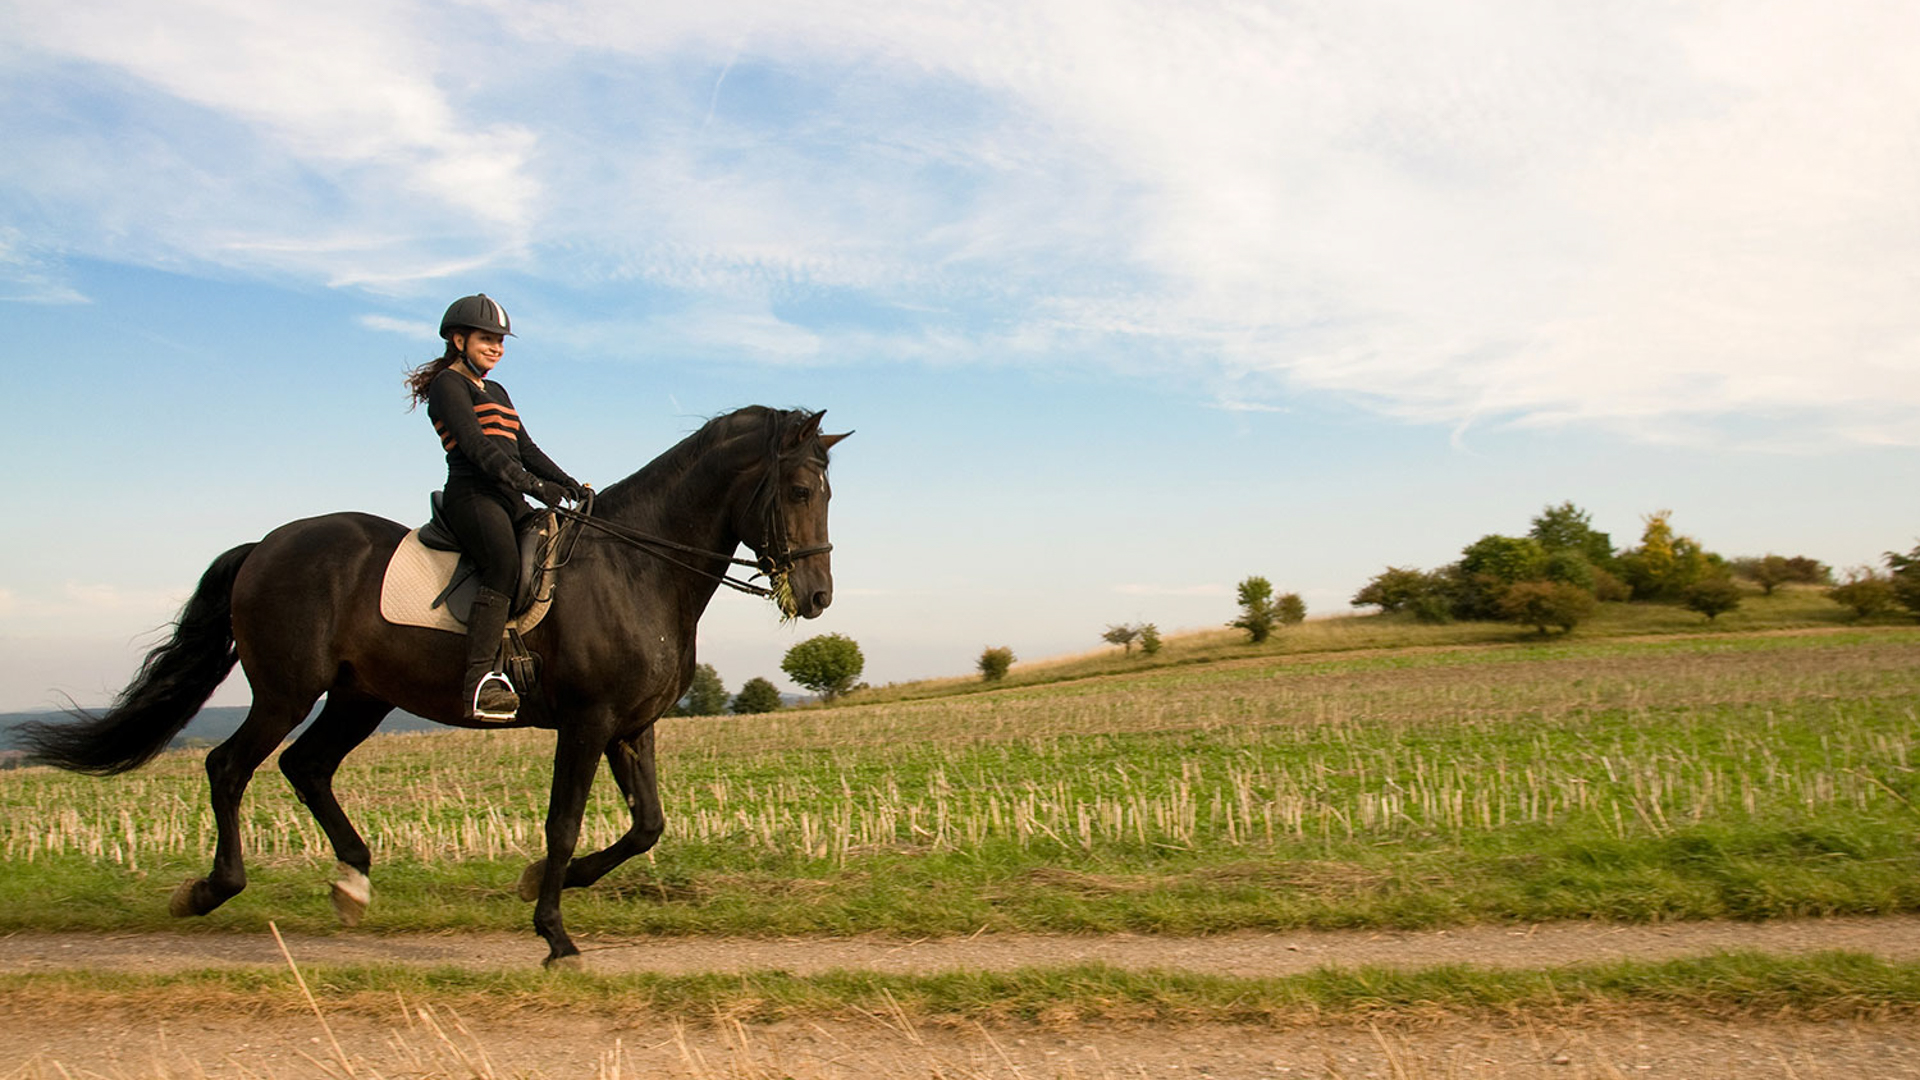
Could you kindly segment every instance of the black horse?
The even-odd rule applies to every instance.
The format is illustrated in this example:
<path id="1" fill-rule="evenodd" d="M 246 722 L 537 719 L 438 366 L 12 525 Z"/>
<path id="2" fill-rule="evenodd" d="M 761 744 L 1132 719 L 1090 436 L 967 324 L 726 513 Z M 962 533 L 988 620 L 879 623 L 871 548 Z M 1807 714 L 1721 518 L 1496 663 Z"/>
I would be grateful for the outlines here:
<path id="1" fill-rule="evenodd" d="M 546 963 L 579 962 L 559 911 L 562 888 L 587 886 L 656 842 L 665 826 L 656 779 L 654 723 L 688 689 L 695 664 L 695 626 L 743 542 L 755 551 L 774 579 L 784 616 L 816 617 L 832 602 L 826 451 L 846 435 L 821 435 L 822 414 L 751 407 L 716 418 L 645 467 L 601 494 L 557 585 L 554 605 L 526 642 L 544 663 L 518 723 L 557 731 L 544 858 L 527 867 L 518 891 L 535 906 L 534 926 L 550 946 Z M 219 840 L 210 874 L 181 884 L 170 902 L 173 915 L 206 915 L 246 886 L 237 805 L 254 772 L 325 694 L 324 710 L 280 757 L 280 768 L 325 832 L 340 864 L 333 900 L 344 922 L 356 923 L 369 898 L 370 852 L 331 792 L 335 770 L 395 706 L 448 725 L 466 726 L 459 688 L 466 643 L 460 634 L 388 624 L 378 610 L 383 573 L 407 527 L 368 514 L 342 513 L 292 522 L 218 557 L 205 573 L 168 642 L 156 648 L 108 712 L 98 716 L 76 711 L 74 723 L 29 725 L 22 733 L 34 760 L 103 776 L 133 770 L 153 757 L 183 728 L 239 661 L 252 688 L 253 702 L 243 725 L 206 758 Z M 588 793 L 602 755 L 634 815 L 629 831 L 603 850 L 573 858 Z"/>

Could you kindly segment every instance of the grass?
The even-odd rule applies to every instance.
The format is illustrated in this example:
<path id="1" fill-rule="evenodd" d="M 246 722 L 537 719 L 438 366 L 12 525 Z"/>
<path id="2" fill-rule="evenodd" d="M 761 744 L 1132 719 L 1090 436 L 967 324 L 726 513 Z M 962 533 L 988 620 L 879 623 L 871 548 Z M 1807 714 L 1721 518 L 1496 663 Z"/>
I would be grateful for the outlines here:
<path id="1" fill-rule="evenodd" d="M 979 930 L 1198 933 L 1247 928 L 1430 926 L 1503 920 L 1749 918 L 1920 910 L 1920 777 L 1914 773 L 1920 629 L 1893 626 L 1788 634 L 1579 636 L 1518 644 L 1251 654 L 1229 662 L 1169 665 L 963 696 L 662 723 L 660 769 L 669 830 L 654 854 L 567 898 L 570 926 L 606 933 L 971 933 Z M 324 894 L 333 858 L 316 826 L 269 768 L 243 807 L 250 890 L 207 919 L 180 924 L 165 917 L 165 893 L 182 878 L 203 873 L 213 845 L 201 752 L 181 752 L 126 777 L 99 780 L 32 768 L 0 774 L 0 929 L 263 929 L 269 917 L 289 929 L 323 933 L 334 922 Z M 540 852 L 551 734 L 464 732 L 376 738 L 348 762 L 335 787 L 375 849 L 373 931 L 524 927 L 530 912 L 509 894 L 520 866 Z M 626 827 L 626 811 L 605 783 L 588 812 L 585 844 L 604 845 Z"/>
<path id="2" fill-rule="evenodd" d="M 1659 962 L 1622 961 L 1531 970 L 1507 970 L 1451 965 L 1411 970 L 1330 967 L 1299 975 L 1253 979 L 1172 971 L 1131 971 L 1095 964 L 989 972 L 963 970 L 911 975 L 868 972 L 590 975 L 362 966 L 302 968 L 311 1001 L 289 972 L 265 969 L 209 970 L 160 975 L 71 972 L 0 975 L 0 996 L 75 1012 L 113 1008 L 152 1021 L 217 1013 L 271 1019 L 323 1008 L 326 1013 L 385 1017 L 397 1000 L 498 1020 L 558 1013 L 631 1022 L 775 1022 L 897 1015 L 916 1023 L 1208 1023 L 1279 1026 L 1367 1021 L 1530 1019 L 1553 1022 L 1681 1012 L 1697 1019 L 1835 1020 L 1904 1018 L 1920 1013 L 1920 964 L 1890 962 L 1855 953 L 1832 952 L 1792 958 L 1738 952 Z"/>

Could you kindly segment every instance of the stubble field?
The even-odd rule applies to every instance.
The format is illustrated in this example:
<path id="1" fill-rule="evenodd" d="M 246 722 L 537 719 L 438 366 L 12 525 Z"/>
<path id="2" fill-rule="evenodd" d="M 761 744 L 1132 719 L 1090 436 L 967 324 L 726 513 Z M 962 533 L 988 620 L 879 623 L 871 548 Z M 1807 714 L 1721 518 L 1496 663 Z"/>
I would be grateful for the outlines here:
<path id="1" fill-rule="evenodd" d="M 1920 909 L 1920 782 L 1912 766 L 1920 692 L 1920 629 L 1882 628 L 1265 653 L 921 700 L 663 723 L 658 737 L 669 830 L 654 853 L 566 900 L 569 925 L 587 944 L 712 943 L 712 971 L 595 971 L 558 978 L 533 970 L 542 951 L 511 885 L 539 845 L 551 737 L 537 732 L 454 733 L 378 738 L 349 760 L 335 786 L 374 848 L 375 905 L 353 938 L 334 938 L 326 842 L 274 772 L 263 769 L 246 801 L 250 889 L 191 925 L 165 917 L 165 892 L 204 869 L 212 841 L 199 753 L 169 754 L 138 774 L 102 781 L 32 769 L 0 774 L 0 927 L 28 945 L 54 931 L 262 941 L 269 931 L 403 947 L 422 933 L 524 945 L 525 969 L 318 960 L 302 992 L 285 961 L 259 966 L 0 969 L 9 1014 L 31 1020 L 42 1006 L 120 1017 L 130 1031 L 215 1009 L 251 1016 L 321 1015 L 387 1034 L 421 1009 L 566 1025 L 683 1024 L 662 1066 L 689 1075 L 769 1075 L 764 1044 L 852 1023 L 898 1044 L 910 1075 L 1135 1076 L 1104 1041 L 1132 1037 L 1138 1063 L 1179 1064 L 1148 1053 L 1207 1029 L 1214 1047 L 1290 1038 L 1328 1047 L 1363 1032 L 1355 1060 L 1408 1075 L 1483 1075 L 1421 1040 L 1437 1030 L 1474 1042 L 1551 1030 L 1571 1040 L 1644 1026 L 1775 1024 L 1797 1075 L 1819 1075 L 1836 1024 L 1875 1035 L 1846 1044 L 1881 1054 L 1912 1044 L 1920 965 L 1898 950 L 1769 950 L 1625 956 L 1560 953 L 1520 967 L 1420 958 L 1422 936 L 1514 937 L 1544 924 L 1817 927 L 1819 917 L 1886 918 Z M 1127 963 L 1125 941 L 1228 943 L 1327 932 L 1406 939 L 1411 962 L 1382 966 L 1329 949 L 1326 967 L 1291 975 Z M 743 971 L 723 957 L 727 942 L 1030 943 L 1031 963 L 975 963 L 956 950 L 925 971 Z M 1275 1052 L 1218 1075 L 1364 1075 L 1356 1066 Z M 626 811 L 604 782 L 589 811 L 586 844 L 605 844 L 626 827 Z M 1618 1068 L 1617 1052 L 1541 1052 L 1546 1070 Z M 1065 1040 L 1055 1056 L 1021 1057 L 1012 1031 Z M 943 1057 L 914 1056 L 929 1035 L 973 1041 Z M 822 1051 L 791 1075 L 853 1075 Z M 417 1062 L 412 1075 L 487 1075 Z M 1103 962 L 1077 963 L 1075 941 Z"/>

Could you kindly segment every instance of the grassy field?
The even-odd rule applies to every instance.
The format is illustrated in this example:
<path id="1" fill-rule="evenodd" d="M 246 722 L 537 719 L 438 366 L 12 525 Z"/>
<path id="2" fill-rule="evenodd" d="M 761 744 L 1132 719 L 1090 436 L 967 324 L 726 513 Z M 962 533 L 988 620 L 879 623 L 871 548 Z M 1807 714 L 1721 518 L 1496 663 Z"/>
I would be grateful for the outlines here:
<path id="1" fill-rule="evenodd" d="M 961 934 L 999 930 L 1206 932 L 1248 928 L 1443 925 L 1507 920 L 1747 918 L 1920 909 L 1920 783 L 1912 765 L 1920 691 L 1920 630 L 1908 624 L 1845 629 L 1789 596 L 1736 632 L 1707 633 L 1700 617 L 1653 626 L 1644 614 L 1605 632 L 1541 639 L 1500 627 L 1420 627 L 1373 619 L 1299 628 L 1269 650 L 1187 640 L 1148 664 L 1095 656 L 985 692 L 930 697 L 929 688 L 838 708 L 662 722 L 659 749 L 669 830 L 654 853 L 567 900 L 570 927 L 583 932 Z M 519 868 L 538 853 L 552 736 L 534 731 L 379 737 L 350 759 L 335 787 L 375 848 L 373 930 L 526 928 L 529 910 L 510 895 Z M 126 777 L 99 780 L 31 769 L 0 773 L 0 929 L 167 927 L 165 893 L 183 877 L 204 873 L 213 841 L 200 754 L 186 751 Z M 276 772 L 259 776 L 245 806 L 251 888 L 194 928 L 328 930 L 331 852 Z M 626 813 L 605 781 L 587 815 L 588 842 L 605 843 L 625 827 Z"/>

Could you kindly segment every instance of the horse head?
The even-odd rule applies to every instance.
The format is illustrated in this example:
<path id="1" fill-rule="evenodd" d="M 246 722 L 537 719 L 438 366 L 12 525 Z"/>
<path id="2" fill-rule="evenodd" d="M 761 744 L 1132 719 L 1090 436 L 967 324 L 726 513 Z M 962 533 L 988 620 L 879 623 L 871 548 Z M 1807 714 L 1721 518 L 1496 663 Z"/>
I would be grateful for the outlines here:
<path id="1" fill-rule="evenodd" d="M 755 520 L 742 526 L 741 533 L 760 558 L 762 568 L 772 580 L 775 598 L 785 617 L 817 618 L 832 602 L 831 544 L 828 537 L 828 510 L 832 492 L 827 478 L 828 450 L 852 432 L 830 435 L 820 433 L 824 413 L 793 412 L 777 414 L 768 470 L 750 512 Z"/>

